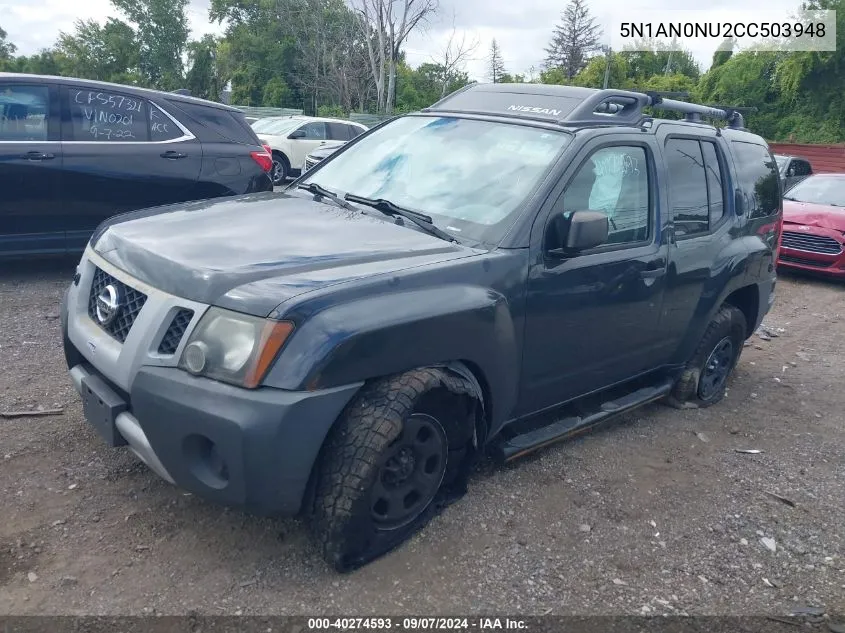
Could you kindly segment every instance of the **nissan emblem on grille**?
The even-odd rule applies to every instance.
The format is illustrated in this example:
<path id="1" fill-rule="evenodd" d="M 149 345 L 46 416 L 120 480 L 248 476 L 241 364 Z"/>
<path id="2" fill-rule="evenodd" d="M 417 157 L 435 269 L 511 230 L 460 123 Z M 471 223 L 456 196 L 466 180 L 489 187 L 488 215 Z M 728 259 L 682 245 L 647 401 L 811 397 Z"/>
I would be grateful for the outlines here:
<path id="1" fill-rule="evenodd" d="M 108 284 L 98 295 L 96 301 L 96 315 L 100 324 L 106 326 L 113 322 L 120 312 L 121 304 L 120 302 L 121 298 L 118 290 L 113 284 Z"/>

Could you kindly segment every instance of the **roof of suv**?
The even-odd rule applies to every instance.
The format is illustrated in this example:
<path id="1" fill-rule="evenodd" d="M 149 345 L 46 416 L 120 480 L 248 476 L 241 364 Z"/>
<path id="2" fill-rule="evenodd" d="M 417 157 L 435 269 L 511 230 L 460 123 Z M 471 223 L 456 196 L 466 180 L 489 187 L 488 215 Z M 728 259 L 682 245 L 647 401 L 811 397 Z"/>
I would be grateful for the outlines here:
<path id="1" fill-rule="evenodd" d="M 566 127 L 627 126 L 641 126 L 644 122 L 655 119 L 644 113 L 643 108 L 681 112 L 686 118 L 672 123 L 706 125 L 705 118 L 725 120 L 728 124 L 727 129 L 734 134 L 750 133 L 744 128 L 744 120 L 738 108 L 701 105 L 664 98 L 663 93 L 653 92 L 646 93 L 612 89 L 596 89 L 570 86 L 517 83 L 496 83 L 492 84 L 471 84 L 448 95 L 422 112 L 427 113 L 449 113 L 495 117 Z"/>
<path id="2" fill-rule="evenodd" d="M 0 80 L 7 79 L 44 82 L 48 81 L 61 84 L 80 84 L 105 90 L 131 91 L 143 95 L 165 98 L 174 102 L 189 102 L 217 108 L 235 112 L 242 112 L 239 109 L 220 103 L 172 92 L 167 92 L 123 84 L 119 84 L 94 80 L 69 77 L 0 72 Z"/>

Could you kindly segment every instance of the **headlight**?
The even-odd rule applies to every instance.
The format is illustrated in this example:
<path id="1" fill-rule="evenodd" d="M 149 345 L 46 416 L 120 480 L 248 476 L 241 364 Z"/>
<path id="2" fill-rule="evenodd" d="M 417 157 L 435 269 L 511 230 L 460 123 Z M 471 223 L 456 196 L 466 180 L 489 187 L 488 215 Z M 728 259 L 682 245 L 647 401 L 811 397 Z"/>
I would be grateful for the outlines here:
<path id="1" fill-rule="evenodd" d="M 182 354 L 179 366 L 191 373 L 249 388 L 256 388 L 261 381 L 284 343 L 293 329 L 293 324 L 285 321 L 273 321 L 213 307 L 206 312 L 193 332 Z"/>

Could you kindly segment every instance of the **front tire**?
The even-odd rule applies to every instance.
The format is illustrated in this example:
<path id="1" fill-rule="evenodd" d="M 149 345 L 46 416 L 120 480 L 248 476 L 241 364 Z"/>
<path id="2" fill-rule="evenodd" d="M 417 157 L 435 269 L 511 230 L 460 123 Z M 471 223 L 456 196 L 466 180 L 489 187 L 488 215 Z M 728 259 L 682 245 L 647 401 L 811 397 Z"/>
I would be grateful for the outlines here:
<path id="1" fill-rule="evenodd" d="M 697 349 L 678 381 L 669 399 L 670 403 L 702 408 L 711 406 L 721 401 L 724 397 L 728 380 L 740 357 L 747 334 L 747 323 L 743 312 L 731 305 L 725 304 L 711 321 Z"/>
<path id="2" fill-rule="evenodd" d="M 422 528 L 434 515 L 441 504 L 444 489 L 455 482 L 466 459 L 472 437 L 467 428 L 473 409 L 471 398 L 450 392 L 444 385 L 444 374 L 438 369 L 420 369 L 376 382 L 366 387 L 349 407 L 330 434 L 319 464 L 312 517 L 312 531 L 327 562 L 340 572 L 351 571 L 392 550 Z"/>

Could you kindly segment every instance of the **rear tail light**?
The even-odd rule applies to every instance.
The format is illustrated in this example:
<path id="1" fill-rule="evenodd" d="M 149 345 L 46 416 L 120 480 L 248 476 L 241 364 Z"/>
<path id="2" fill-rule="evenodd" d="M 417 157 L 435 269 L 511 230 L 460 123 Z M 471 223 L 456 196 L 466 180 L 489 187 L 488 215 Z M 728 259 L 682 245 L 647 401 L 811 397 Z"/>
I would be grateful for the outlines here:
<path id="1" fill-rule="evenodd" d="M 781 214 L 775 226 L 775 243 L 773 256 L 776 263 L 778 258 L 781 245 L 781 241 L 783 233 L 783 215 Z"/>
<path id="2" fill-rule="evenodd" d="M 265 172 L 270 172 L 272 168 L 272 153 L 270 150 L 269 146 L 264 145 L 264 151 L 252 151 L 250 154 L 253 159 L 261 168 Z"/>

